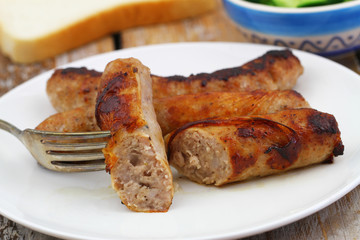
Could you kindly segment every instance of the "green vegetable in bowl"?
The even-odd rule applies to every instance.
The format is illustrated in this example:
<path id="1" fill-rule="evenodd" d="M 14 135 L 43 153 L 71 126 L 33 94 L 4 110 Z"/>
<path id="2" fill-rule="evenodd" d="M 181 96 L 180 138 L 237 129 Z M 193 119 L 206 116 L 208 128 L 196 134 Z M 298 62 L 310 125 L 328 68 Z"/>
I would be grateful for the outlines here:
<path id="1" fill-rule="evenodd" d="M 273 6 L 284 7 L 294 8 L 305 7 L 317 6 L 334 4 L 344 2 L 351 1 L 353 0 L 248 0 L 246 1 L 257 3 Z"/>

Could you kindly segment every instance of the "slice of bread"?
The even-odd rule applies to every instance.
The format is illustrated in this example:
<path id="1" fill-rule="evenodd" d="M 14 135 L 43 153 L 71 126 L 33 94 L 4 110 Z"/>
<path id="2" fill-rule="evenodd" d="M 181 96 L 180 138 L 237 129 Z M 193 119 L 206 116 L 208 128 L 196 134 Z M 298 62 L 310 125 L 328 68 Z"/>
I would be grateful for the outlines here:
<path id="1" fill-rule="evenodd" d="M 104 36 L 108 34 L 128 28 L 142 25 L 166 22 L 194 16 L 214 9 L 217 3 L 216 0 L 100 0 L 21 0 L 0 0 L 0 48 L 4 55 L 8 56 L 15 62 L 26 63 L 38 61 L 58 54 Z"/>

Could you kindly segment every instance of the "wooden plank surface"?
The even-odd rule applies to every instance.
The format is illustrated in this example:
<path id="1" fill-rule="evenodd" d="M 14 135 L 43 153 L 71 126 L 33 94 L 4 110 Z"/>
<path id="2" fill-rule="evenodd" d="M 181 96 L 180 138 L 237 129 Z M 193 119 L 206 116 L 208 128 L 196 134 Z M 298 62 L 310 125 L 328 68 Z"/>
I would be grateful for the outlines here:
<path id="1" fill-rule="evenodd" d="M 40 73 L 66 63 L 97 54 L 114 50 L 118 46 L 124 48 L 161 43 L 192 41 L 244 41 L 243 37 L 236 29 L 226 16 L 223 10 L 220 7 L 218 11 L 195 18 L 166 24 L 162 24 L 125 30 L 115 37 L 109 36 L 72 51 L 60 55 L 54 58 L 38 63 L 24 65 L 12 63 L 9 59 L 0 54 L 0 96 L 16 86 L 26 81 L 32 77 Z M 333 240 L 342 239 L 360 239 L 360 186 L 359 186 L 342 198 L 328 207 L 314 214 L 296 222 L 280 228 L 271 231 L 247 238 L 249 240 L 258 240 L 317 239 Z M 0 239 L 11 239 L 48 240 L 58 239 L 24 227 L 0 215 Z M 336 61 L 360 73 L 358 61 L 355 52 L 344 57 L 333 59 Z"/>

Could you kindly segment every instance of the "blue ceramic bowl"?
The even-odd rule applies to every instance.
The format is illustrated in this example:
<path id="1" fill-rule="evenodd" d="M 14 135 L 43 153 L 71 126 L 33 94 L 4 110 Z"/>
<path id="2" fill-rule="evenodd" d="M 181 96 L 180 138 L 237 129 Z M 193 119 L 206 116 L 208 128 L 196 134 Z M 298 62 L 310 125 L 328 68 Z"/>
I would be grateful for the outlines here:
<path id="1" fill-rule="evenodd" d="M 295 48 L 325 56 L 330 56 L 342 54 L 351 51 L 360 47 L 360 0 L 353 1 L 331 5 L 302 8 L 286 8 L 269 6 L 243 1 L 245 0 L 223 0 L 224 7 L 230 18 L 235 22 L 246 39 L 252 42 Z"/>

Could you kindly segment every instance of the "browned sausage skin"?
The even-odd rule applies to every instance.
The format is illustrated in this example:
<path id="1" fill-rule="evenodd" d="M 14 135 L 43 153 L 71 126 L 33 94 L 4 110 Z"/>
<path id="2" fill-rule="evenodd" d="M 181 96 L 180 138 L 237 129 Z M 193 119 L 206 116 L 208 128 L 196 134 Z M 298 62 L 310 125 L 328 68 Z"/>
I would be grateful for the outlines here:
<path id="1" fill-rule="evenodd" d="M 244 91 L 250 91 L 258 89 L 271 90 L 278 90 L 291 89 L 295 85 L 298 78 L 303 72 L 303 68 L 298 58 L 292 54 L 290 50 L 280 50 L 276 51 L 269 51 L 262 56 L 239 67 L 224 69 L 210 73 L 201 73 L 187 77 L 181 76 L 177 76 L 163 77 L 152 75 L 152 80 L 153 98 L 159 98 L 168 97 L 177 95 L 199 93 L 197 92 Z M 56 70 L 47 83 L 47 93 L 54 108 L 60 112 L 69 110 L 75 108 L 87 106 L 94 106 L 100 79 L 101 73 L 93 70 L 89 70 L 85 68 L 68 68 Z"/>
<path id="2" fill-rule="evenodd" d="M 210 73 L 202 73 L 194 75 L 190 75 L 189 77 L 179 76 L 165 77 L 153 76 L 153 93 L 155 98 L 161 98 L 171 96 L 204 92 L 227 92 L 252 91 L 257 89 L 272 90 L 279 90 L 292 89 L 295 85 L 298 78 L 303 72 L 303 68 L 298 58 L 292 54 L 290 50 L 269 51 L 262 56 L 243 65 L 238 67 L 223 69 Z"/>
<path id="3" fill-rule="evenodd" d="M 182 95 L 158 99 L 154 99 L 154 105 L 158 121 L 162 129 L 163 135 L 165 135 L 187 123 L 203 119 L 217 117 L 224 117 L 245 116 L 257 114 L 267 114 L 272 113 L 286 109 L 295 108 L 300 108 L 309 107 L 309 105 L 302 95 L 293 90 L 276 90 L 272 91 L 256 90 L 249 92 L 218 92 L 202 93 L 187 95 Z"/>
<path id="4" fill-rule="evenodd" d="M 258 114 L 267 114 L 286 109 L 309 107 L 308 103 L 300 94 L 293 90 L 286 90 L 282 91 L 278 90 L 271 91 L 258 90 L 250 92 L 216 92 L 174 96 L 160 99 L 153 99 L 154 108 L 156 113 L 157 119 L 164 135 L 189 122 L 214 117 L 220 117 L 243 116 Z M 60 113 L 51 116 L 42 122 L 36 129 L 43 130 L 60 132 L 67 131 L 99 131 L 94 116 L 95 109 L 91 108 L 85 108 L 83 107 Z"/>
<path id="5" fill-rule="evenodd" d="M 133 211 L 148 212 L 164 212 L 168 210 L 172 202 L 173 194 L 172 174 L 166 157 L 165 148 L 160 127 L 157 122 L 152 102 L 151 78 L 149 69 L 136 59 L 131 58 L 127 59 L 117 59 L 108 64 L 102 76 L 97 100 L 95 116 L 99 127 L 103 130 L 111 130 L 112 136 L 103 152 L 107 169 L 111 175 L 112 185 L 125 205 Z"/>
<path id="6" fill-rule="evenodd" d="M 85 132 L 100 131 L 100 129 L 97 125 L 95 117 L 95 108 L 80 107 L 74 109 L 62 112 L 57 113 L 52 115 L 47 118 L 36 127 L 37 130 L 59 132 Z"/>
<path id="7" fill-rule="evenodd" d="M 88 106 L 94 106 L 96 101 L 97 94 L 101 76 L 102 73 L 94 70 L 90 70 L 84 67 L 78 68 L 72 68 L 59 69 L 55 70 L 51 77 L 47 82 L 46 91 L 50 101 L 55 109 L 59 112 L 67 111 L 76 108 Z"/>
<path id="8" fill-rule="evenodd" d="M 331 160 L 335 156 L 342 155 L 344 149 L 336 120 L 332 115 L 311 109 L 297 109 L 295 110 L 285 110 L 272 114 L 238 118 L 218 119 L 203 120 L 187 124 L 166 136 L 169 161 L 179 172 L 195 182 L 206 184 L 213 184 L 218 186 L 228 183 L 274 174 L 281 173 L 285 171 Z"/>

